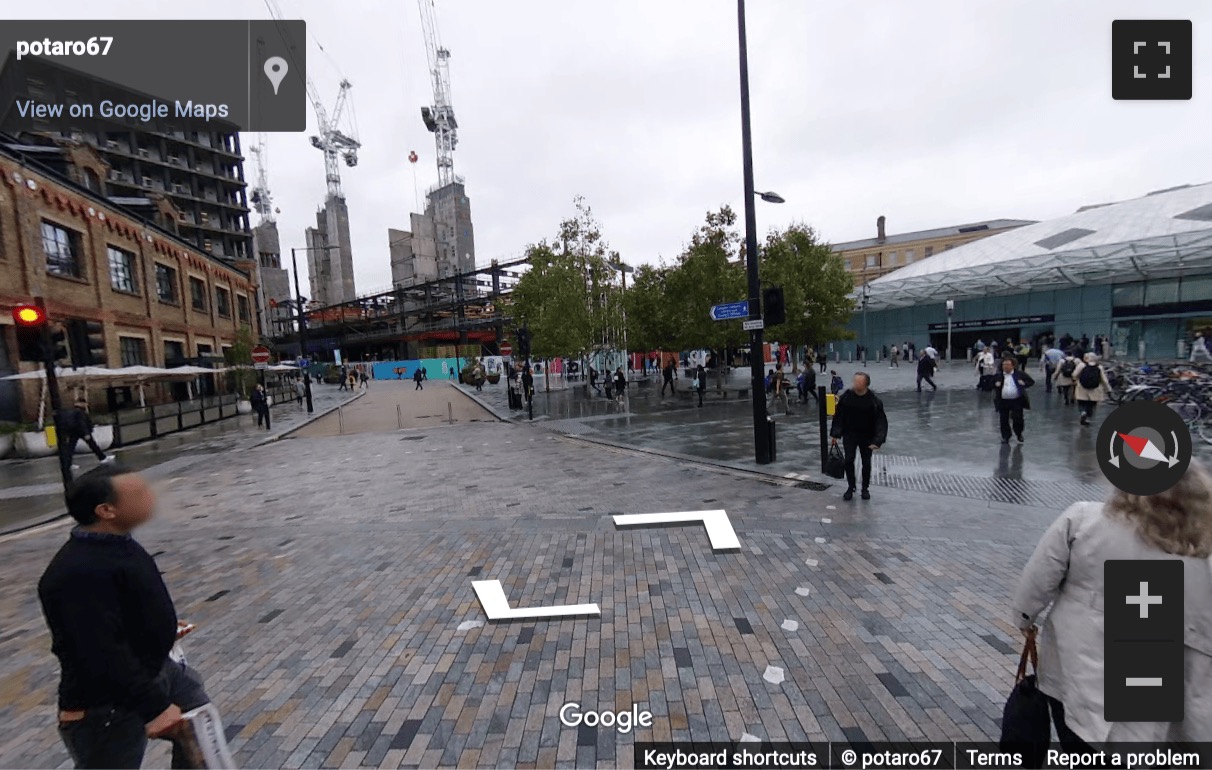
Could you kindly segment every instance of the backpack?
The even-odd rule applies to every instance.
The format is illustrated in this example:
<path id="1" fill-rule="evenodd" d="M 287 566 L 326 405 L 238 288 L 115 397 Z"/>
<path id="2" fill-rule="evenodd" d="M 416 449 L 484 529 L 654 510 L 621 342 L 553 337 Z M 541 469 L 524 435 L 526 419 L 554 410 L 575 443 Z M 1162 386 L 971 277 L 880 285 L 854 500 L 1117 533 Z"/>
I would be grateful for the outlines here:
<path id="1" fill-rule="evenodd" d="M 1085 390 L 1093 390 L 1099 387 L 1101 380 L 1100 371 L 1098 365 L 1087 364 L 1079 375 L 1079 383 Z"/>
<path id="2" fill-rule="evenodd" d="M 1066 359 L 1061 363 L 1060 372 L 1063 376 L 1070 378 L 1073 376 L 1076 368 L 1076 361 L 1072 359 Z"/>

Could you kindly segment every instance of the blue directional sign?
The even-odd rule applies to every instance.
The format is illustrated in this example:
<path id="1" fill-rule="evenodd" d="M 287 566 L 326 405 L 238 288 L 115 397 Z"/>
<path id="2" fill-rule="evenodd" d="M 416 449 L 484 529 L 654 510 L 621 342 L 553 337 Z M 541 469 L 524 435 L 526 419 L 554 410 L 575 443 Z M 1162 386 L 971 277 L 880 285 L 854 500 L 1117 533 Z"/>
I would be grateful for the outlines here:
<path id="1" fill-rule="evenodd" d="M 749 314 L 749 304 L 747 300 L 716 305 L 711 308 L 710 313 L 710 317 L 715 321 L 747 318 Z"/>

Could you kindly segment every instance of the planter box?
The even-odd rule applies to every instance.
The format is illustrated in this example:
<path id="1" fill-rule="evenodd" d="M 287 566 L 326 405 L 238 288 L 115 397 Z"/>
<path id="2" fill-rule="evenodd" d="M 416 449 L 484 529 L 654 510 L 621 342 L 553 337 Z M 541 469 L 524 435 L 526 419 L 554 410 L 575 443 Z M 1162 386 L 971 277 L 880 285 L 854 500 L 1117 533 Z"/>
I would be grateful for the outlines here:
<path id="1" fill-rule="evenodd" d="M 49 446 L 44 430 L 34 432 L 24 432 L 16 434 L 16 445 L 19 456 L 26 458 L 48 457 L 56 454 L 56 450 Z"/>
<path id="2" fill-rule="evenodd" d="M 114 438 L 114 430 L 112 425 L 94 425 L 93 437 L 97 444 L 103 451 L 107 450 L 112 446 Z M 82 440 L 78 440 L 75 450 L 78 453 L 87 453 L 91 451 L 86 444 Z"/>
<path id="3" fill-rule="evenodd" d="M 0 459 L 2 459 L 11 453 L 14 447 L 15 440 L 14 438 L 15 434 L 0 434 Z"/>
<path id="4" fill-rule="evenodd" d="M 251 402 L 245 399 L 241 399 L 236 402 L 237 414 L 243 415 L 252 413 L 252 407 Z"/>

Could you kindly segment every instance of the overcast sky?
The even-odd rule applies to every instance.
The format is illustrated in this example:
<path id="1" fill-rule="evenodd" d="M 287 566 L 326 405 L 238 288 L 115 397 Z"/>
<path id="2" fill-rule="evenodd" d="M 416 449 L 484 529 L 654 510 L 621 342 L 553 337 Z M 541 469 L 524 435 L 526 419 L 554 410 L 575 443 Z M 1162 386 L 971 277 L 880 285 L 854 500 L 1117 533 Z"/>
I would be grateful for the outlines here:
<path id="1" fill-rule="evenodd" d="M 1208 139 L 1212 118 L 1212 3 L 1206 0 L 1074 1 L 868 0 L 862 4 L 811 0 L 749 0 L 748 19 L 755 165 L 758 189 L 775 189 L 789 201 L 781 206 L 758 203 L 759 229 L 804 220 L 834 242 L 874 236 L 876 216 L 886 215 L 890 233 L 1004 217 L 1039 219 L 1070 213 L 1081 205 L 1139 196 L 1154 189 L 1212 180 Z M 453 102 L 460 129 L 455 164 L 471 199 L 478 263 L 519 255 L 527 244 L 552 235 L 579 193 L 588 199 L 613 246 L 632 264 L 673 258 L 707 211 L 724 204 L 743 209 L 735 3 L 729 0 L 437 0 L 442 42 L 450 51 Z M 416 0 L 279 0 L 285 16 L 309 22 L 309 74 L 331 102 L 342 74 L 349 78 L 363 148 L 357 168 L 342 168 L 359 293 L 390 287 L 387 227 L 406 229 L 416 193 L 436 182 L 433 141 L 418 112 L 432 97 Z M 1115 102 L 1110 95 L 1111 20 L 1144 17 L 1194 20 L 1195 96 L 1190 102 Z M 322 156 L 301 133 L 269 136 L 269 177 L 284 247 L 300 246 L 326 191 Z M 269 18 L 262 0 L 210 0 L 192 3 L 107 0 L 104 13 L 113 18 Z M 11 4 L 4 12 L 27 18 L 97 18 L 96 2 L 61 0 L 53 5 Z M 411 149 L 421 156 L 414 170 L 406 159 Z"/>

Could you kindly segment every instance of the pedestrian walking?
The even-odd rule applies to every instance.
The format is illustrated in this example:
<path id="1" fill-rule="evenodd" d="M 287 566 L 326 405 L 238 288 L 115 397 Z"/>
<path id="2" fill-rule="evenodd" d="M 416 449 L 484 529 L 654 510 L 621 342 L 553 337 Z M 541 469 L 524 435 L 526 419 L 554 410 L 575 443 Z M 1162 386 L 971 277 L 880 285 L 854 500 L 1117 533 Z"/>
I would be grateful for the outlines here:
<path id="1" fill-rule="evenodd" d="M 627 377 L 622 366 L 618 367 L 614 378 L 615 396 L 618 403 L 623 404 L 625 400 L 626 391 L 628 383 Z"/>
<path id="2" fill-rule="evenodd" d="M 589 382 L 590 387 L 600 395 L 602 394 L 601 388 L 598 384 L 598 380 L 599 374 L 595 368 L 591 365 L 588 372 Z"/>
<path id="3" fill-rule="evenodd" d="M 1104 370 L 1098 363 L 1098 357 L 1093 353 L 1086 353 L 1081 363 L 1076 364 L 1074 374 L 1074 397 L 1081 412 L 1080 424 L 1084 426 L 1089 425 L 1094 416 L 1098 403 L 1102 402 L 1110 391 L 1111 387 Z"/>
<path id="4" fill-rule="evenodd" d="M 900 353 L 899 348 L 893 345 L 891 349 L 890 358 L 890 364 L 889 368 L 899 368 Z"/>
<path id="5" fill-rule="evenodd" d="M 268 398 L 263 386 L 261 384 L 257 384 L 250 398 L 250 402 L 253 410 L 257 416 L 257 427 L 264 426 L 266 430 L 270 430 L 270 410 Z"/>
<path id="6" fill-rule="evenodd" d="M 1205 363 L 1212 362 L 1212 356 L 1209 352 L 1205 338 L 1202 332 L 1196 334 L 1191 350 L 1189 361 L 1191 363 Z"/>
<path id="7" fill-rule="evenodd" d="M 359 375 L 360 383 L 361 388 L 368 390 L 370 377 L 366 370 L 362 370 Z"/>
<path id="8" fill-rule="evenodd" d="M 184 713 L 211 702 L 198 672 L 169 657 L 178 635 L 178 620 L 173 602 L 155 560 L 132 536 L 132 532 L 154 516 L 155 495 L 141 476 L 117 466 L 107 465 L 91 470 L 69 485 L 66 496 L 68 511 L 77 524 L 38 582 L 38 595 L 51 637 L 51 650 L 58 659 L 61 673 L 58 691 L 58 733 L 77 768 L 140 768 L 149 737 L 174 740 L 172 767 L 190 767 L 184 749 L 175 740 Z"/>
<path id="9" fill-rule="evenodd" d="M 828 365 L 828 348 L 822 346 L 820 353 L 817 358 L 819 365 L 821 374 L 826 373 Z"/>
<path id="10" fill-rule="evenodd" d="M 339 391 L 343 391 L 348 389 L 349 382 L 348 381 L 348 373 L 345 366 L 341 366 L 339 370 Z"/>
<path id="11" fill-rule="evenodd" d="M 670 393 L 676 395 L 675 379 L 676 381 L 676 367 L 673 360 L 669 360 L 666 364 L 662 371 L 663 382 L 661 390 L 661 396 L 664 397 L 666 387 L 670 388 Z"/>
<path id="12" fill-rule="evenodd" d="M 1066 353 L 1058 364 L 1054 377 L 1054 385 L 1063 398 L 1063 404 L 1067 406 L 1074 404 L 1075 370 L 1080 361 L 1070 353 Z"/>
<path id="13" fill-rule="evenodd" d="M 932 379 L 937 366 L 937 362 L 926 351 L 922 351 L 918 359 L 916 379 L 918 393 L 922 390 L 922 382 L 925 381 L 931 386 L 933 390 L 937 390 L 937 386 Z"/>
<path id="14" fill-rule="evenodd" d="M 531 368 L 528 363 L 524 368 L 521 376 L 523 388 L 523 393 L 527 401 L 532 400 L 534 393 L 534 378 Z"/>
<path id="15" fill-rule="evenodd" d="M 775 369 L 771 381 L 772 403 L 781 403 L 784 414 L 790 414 L 788 398 L 787 394 L 788 386 L 781 362 Z"/>
<path id="16" fill-rule="evenodd" d="M 1028 365 L 1032 350 L 1031 346 L 1026 339 L 1022 339 L 1015 353 L 1019 371 L 1025 371 Z"/>
<path id="17" fill-rule="evenodd" d="M 418 367 L 414 372 L 413 379 L 415 384 L 414 391 L 423 390 L 423 374 L 422 369 Z"/>
<path id="18" fill-rule="evenodd" d="M 991 348 L 985 347 L 976 355 L 976 372 L 978 376 L 977 388 L 983 390 L 989 390 L 991 387 L 991 378 L 995 371 L 995 360 Z"/>
<path id="19" fill-rule="evenodd" d="M 296 393 L 298 405 L 303 406 L 306 393 L 305 383 L 302 378 L 296 378 L 294 385 Z"/>
<path id="20" fill-rule="evenodd" d="M 1058 380 L 1059 368 L 1065 359 L 1065 353 L 1057 347 L 1053 346 L 1047 348 L 1043 353 L 1040 360 L 1041 370 L 1045 377 L 1045 393 L 1051 393 Z"/>
<path id="21" fill-rule="evenodd" d="M 1012 433 L 1021 445 L 1024 441 L 1024 411 L 1031 409 L 1027 389 L 1034 384 L 1034 380 L 1025 372 L 1018 369 L 1014 359 L 1007 357 L 1002 360 L 1002 371 L 993 377 L 992 387 L 994 394 L 994 404 L 999 416 L 999 426 L 1003 444 L 1008 444 Z"/>
<path id="22" fill-rule="evenodd" d="M 870 388 L 870 376 L 864 372 L 857 372 L 853 378 L 852 387 L 844 392 L 838 400 L 833 422 L 830 431 L 831 443 L 835 445 L 841 440 L 844 449 L 848 487 L 843 496 L 846 501 L 852 500 L 856 489 L 856 453 L 863 462 L 861 494 L 863 500 L 870 500 L 869 488 L 872 471 L 872 453 L 885 443 L 888 429 L 887 417 L 882 402 Z"/>
<path id="23" fill-rule="evenodd" d="M 695 370 L 694 386 L 698 394 L 698 406 L 702 408 L 703 402 L 703 397 L 706 387 L 706 371 L 700 363 Z"/>
<path id="24" fill-rule="evenodd" d="M 1013 620 L 1028 638 L 1038 637 L 1037 689 L 1047 698 L 1062 750 L 1087 750 L 1091 744 L 1134 742 L 1168 745 L 1212 741 L 1212 701 L 1207 697 L 1212 676 L 1212 545 L 1212 482 L 1201 461 L 1193 460 L 1185 473 L 1171 489 L 1156 495 L 1138 496 L 1115 489 L 1106 502 L 1078 502 L 1068 507 L 1046 531 L 1024 569 L 1012 599 Z M 1112 599 L 1105 579 L 1113 574 L 1112 560 L 1148 561 L 1181 560 L 1185 584 L 1177 606 L 1168 610 L 1182 621 L 1182 660 L 1176 661 L 1176 692 L 1182 693 L 1182 722 L 1108 722 L 1104 717 L 1106 679 L 1112 672 L 1106 656 L 1104 597 Z M 1038 634 L 1035 624 L 1043 615 L 1042 628 Z M 1143 594 L 1160 594 L 1159 586 Z"/>
<path id="25" fill-rule="evenodd" d="M 80 466 L 72 463 L 78 441 L 83 441 L 102 464 L 111 462 L 115 459 L 101 450 L 93 435 L 94 428 L 93 423 L 87 412 L 88 403 L 86 399 L 80 398 L 75 401 L 74 406 L 62 412 L 58 421 L 57 431 L 65 445 L 59 457 L 65 471 L 78 470 Z M 70 477 L 70 473 L 65 473 L 64 476 Z"/>
<path id="26" fill-rule="evenodd" d="M 830 370 L 831 381 L 830 382 L 830 392 L 836 396 L 840 395 L 845 388 L 844 382 L 836 370 Z"/>
<path id="27" fill-rule="evenodd" d="M 811 368 L 805 368 L 800 374 L 797 384 L 800 390 L 800 399 L 802 403 L 806 403 L 809 394 L 814 401 L 819 403 L 817 391 L 817 383 L 816 372 Z"/>

